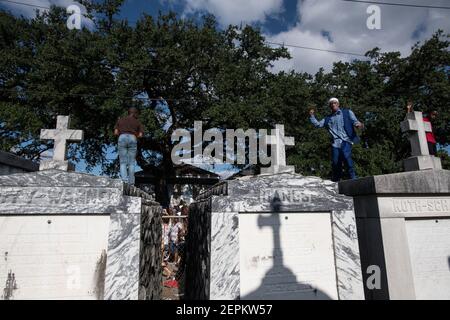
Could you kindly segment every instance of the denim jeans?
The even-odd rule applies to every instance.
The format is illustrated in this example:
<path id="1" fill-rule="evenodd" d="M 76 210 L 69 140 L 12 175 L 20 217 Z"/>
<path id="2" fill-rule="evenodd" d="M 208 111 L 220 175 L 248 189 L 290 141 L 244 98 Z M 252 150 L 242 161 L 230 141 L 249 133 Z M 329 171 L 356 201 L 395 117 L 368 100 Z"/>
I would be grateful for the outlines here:
<path id="1" fill-rule="evenodd" d="M 134 186 L 135 180 L 135 175 L 134 177 L 136 160 L 137 146 L 137 139 L 135 135 L 131 134 L 120 134 L 118 141 L 118 148 L 120 164 L 120 174 L 123 181 L 128 183 Z"/>
<path id="2" fill-rule="evenodd" d="M 340 181 L 342 177 L 342 172 L 344 162 L 348 169 L 349 174 L 351 179 L 355 179 L 357 178 L 352 157 L 352 145 L 348 142 L 342 142 L 341 148 L 332 147 L 332 168 L 333 174 L 332 181 L 336 182 Z"/>

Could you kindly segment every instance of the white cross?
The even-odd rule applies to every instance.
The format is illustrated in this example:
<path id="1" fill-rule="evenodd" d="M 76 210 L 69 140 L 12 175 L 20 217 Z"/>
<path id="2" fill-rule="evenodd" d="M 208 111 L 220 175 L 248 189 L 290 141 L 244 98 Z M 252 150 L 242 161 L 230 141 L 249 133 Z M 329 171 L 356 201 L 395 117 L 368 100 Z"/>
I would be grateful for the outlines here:
<path id="1" fill-rule="evenodd" d="M 54 144 L 53 161 L 66 161 L 66 146 L 67 142 L 74 142 L 83 140 L 83 130 L 72 130 L 68 129 L 70 120 L 69 116 L 57 116 L 57 120 L 56 129 L 41 129 L 40 138 L 44 140 L 54 140 Z"/>
<path id="2" fill-rule="evenodd" d="M 292 166 L 286 166 L 286 159 L 285 146 L 295 146 L 294 137 L 285 137 L 284 125 L 276 124 L 276 128 L 271 130 L 272 135 L 266 137 L 266 143 L 271 145 L 271 166 L 268 168 L 262 168 L 261 171 L 263 173 L 272 173 L 291 172 L 295 172 L 294 167 Z"/>
<path id="3" fill-rule="evenodd" d="M 429 155 L 429 151 L 428 146 L 426 135 L 427 132 L 432 132 L 431 123 L 423 121 L 423 116 L 422 112 L 413 112 L 407 113 L 406 119 L 401 124 L 402 132 L 408 132 L 412 151 L 412 156 L 425 156 Z"/>

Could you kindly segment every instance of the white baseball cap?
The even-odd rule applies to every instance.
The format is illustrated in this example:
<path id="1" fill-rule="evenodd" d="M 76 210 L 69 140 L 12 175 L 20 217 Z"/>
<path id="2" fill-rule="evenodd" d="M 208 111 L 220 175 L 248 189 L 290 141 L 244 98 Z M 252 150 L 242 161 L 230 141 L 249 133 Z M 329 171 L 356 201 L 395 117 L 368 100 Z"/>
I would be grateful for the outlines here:
<path id="1" fill-rule="evenodd" d="M 334 97 L 330 99 L 328 103 L 331 104 L 329 103 L 335 102 L 339 103 L 339 100 L 336 98 Z"/>

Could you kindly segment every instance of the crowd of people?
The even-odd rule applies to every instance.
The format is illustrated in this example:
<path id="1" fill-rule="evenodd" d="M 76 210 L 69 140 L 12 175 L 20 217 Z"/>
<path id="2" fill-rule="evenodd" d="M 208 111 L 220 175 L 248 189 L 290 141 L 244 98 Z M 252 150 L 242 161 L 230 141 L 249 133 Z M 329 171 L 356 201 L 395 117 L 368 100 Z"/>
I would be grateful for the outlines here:
<path id="1" fill-rule="evenodd" d="M 163 239 L 161 248 L 163 259 L 162 265 L 163 269 L 163 276 L 165 277 L 164 286 L 174 288 L 178 288 L 180 279 L 182 278 L 184 269 L 184 262 L 185 244 L 188 227 L 188 220 L 189 210 L 188 206 L 181 201 L 179 205 L 163 209 L 163 216 L 162 233 Z"/>

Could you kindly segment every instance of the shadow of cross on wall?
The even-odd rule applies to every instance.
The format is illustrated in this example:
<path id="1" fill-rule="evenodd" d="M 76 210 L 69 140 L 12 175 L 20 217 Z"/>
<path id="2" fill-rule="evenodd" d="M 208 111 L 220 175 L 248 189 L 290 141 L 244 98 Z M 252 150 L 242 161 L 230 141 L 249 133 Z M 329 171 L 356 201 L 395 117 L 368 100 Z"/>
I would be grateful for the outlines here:
<path id="1" fill-rule="evenodd" d="M 284 265 L 283 253 L 280 236 L 281 222 L 281 209 L 282 203 L 279 197 L 275 196 L 271 201 L 271 208 L 272 214 L 269 216 L 258 216 L 258 228 L 270 227 L 273 228 L 273 254 L 272 252 L 273 265 L 271 269 L 267 271 L 259 288 L 240 298 L 247 300 L 331 300 L 331 297 L 324 292 L 316 288 L 313 288 L 310 284 L 299 281 L 294 273 Z"/>

